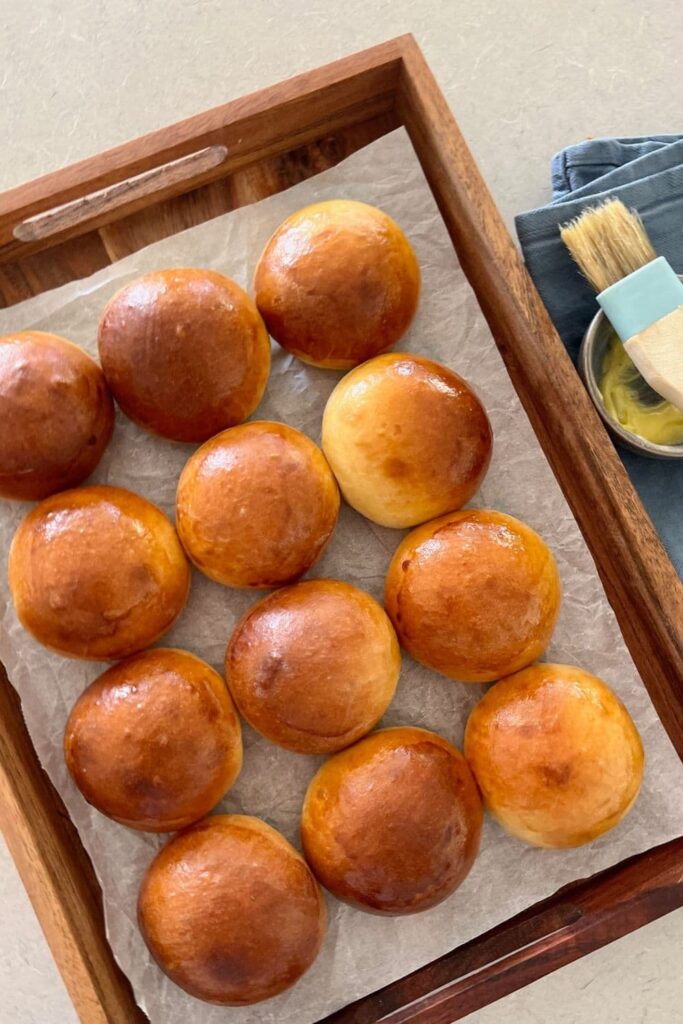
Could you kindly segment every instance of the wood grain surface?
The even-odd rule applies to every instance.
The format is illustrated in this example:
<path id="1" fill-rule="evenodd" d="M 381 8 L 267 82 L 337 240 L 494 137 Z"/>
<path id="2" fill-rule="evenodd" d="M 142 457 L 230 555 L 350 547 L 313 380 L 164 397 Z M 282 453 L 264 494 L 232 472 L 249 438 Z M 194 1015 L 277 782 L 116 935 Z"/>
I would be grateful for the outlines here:
<path id="1" fill-rule="evenodd" d="M 9 305 L 95 271 L 152 242 L 279 191 L 329 167 L 400 124 L 406 126 L 460 258 L 534 428 L 589 545 L 627 641 L 659 713 L 679 752 L 683 755 L 683 595 L 681 585 L 566 354 L 440 92 L 413 38 L 404 36 L 156 132 L 0 195 L 0 304 Z M 387 1022 L 439 1024 L 454 1020 L 683 903 L 681 887 L 682 844 L 678 840 L 567 890 L 389 987 L 328 1018 L 328 1024 L 369 1024 L 388 1014 Z M 134 1005 L 130 988 L 115 963 L 105 937 L 100 893 L 89 861 L 59 799 L 39 765 L 23 723 L 16 695 L 4 677 L 0 682 L 0 823 L 83 1024 L 140 1024 L 147 1019 Z"/>

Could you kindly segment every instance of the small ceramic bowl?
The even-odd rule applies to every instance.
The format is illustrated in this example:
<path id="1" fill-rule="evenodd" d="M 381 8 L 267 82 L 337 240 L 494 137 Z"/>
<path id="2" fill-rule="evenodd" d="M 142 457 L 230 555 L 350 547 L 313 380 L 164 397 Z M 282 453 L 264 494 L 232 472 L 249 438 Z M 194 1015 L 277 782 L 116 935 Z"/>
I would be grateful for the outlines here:
<path id="1" fill-rule="evenodd" d="M 666 459 L 683 459 L 683 444 L 675 445 L 662 445 L 646 440 L 626 429 L 607 412 L 598 383 L 606 350 L 612 334 L 612 328 L 601 309 L 592 320 L 584 337 L 579 351 L 578 368 L 591 398 L 598 412 L 614 440 L 624 447 L 639 454 L 653 458 Z"/>

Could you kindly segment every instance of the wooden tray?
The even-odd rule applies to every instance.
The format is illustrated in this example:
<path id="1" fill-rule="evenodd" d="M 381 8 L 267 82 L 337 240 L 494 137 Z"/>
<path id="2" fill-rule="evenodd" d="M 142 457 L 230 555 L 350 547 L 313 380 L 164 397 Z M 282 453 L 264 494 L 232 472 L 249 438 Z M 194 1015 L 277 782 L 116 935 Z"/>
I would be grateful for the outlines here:
<path id="1" fill-rule="evenodd" d="M 6 306 L 92 272 L 158 239 L 284 189 L 331 166 L 355 150 L 399 126 L 407 129 L 463 268 L 477 296 L 522 403 L 591 550 L 628 645 L 660 717 L 678 751 L 683 757 L 683 588 L 556 333 L 444 99 L 412 36 L 404 36 L 178 123 L 0 195 L 0 301 Z M 375 1021 L 447 1024 L 683 904 L 683 839 L 677 839 L 575 885 L 403 979 L 325 1018 L 329 1024 L 370 1024 Z M 18 698 L 4 674 L 0 682 L 0 824 L 80 1018 L 87 1024 L 142 1024 L 145 1020 L 106 942 L 100 892 L 89 861 L 59 798 L 39 764 L 24 725 Z"/>

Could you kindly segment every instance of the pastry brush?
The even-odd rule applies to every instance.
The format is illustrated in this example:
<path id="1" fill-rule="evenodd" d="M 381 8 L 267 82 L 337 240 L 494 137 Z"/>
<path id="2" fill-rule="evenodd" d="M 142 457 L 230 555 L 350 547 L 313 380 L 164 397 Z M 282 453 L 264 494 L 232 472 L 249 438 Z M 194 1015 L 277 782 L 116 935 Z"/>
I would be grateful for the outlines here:
<path id="1" fill-rule="evenodd" d="M 683 409 L 683 284 L 665 258 L 657 256 L 637 213 L 628 210 L 620 200 L 612 199 L 599 206 L 587 209 L 580 216 L 561 228 L 561 237 L 583 274 L 598 293 L 597 299 L 637 369 L 652 389 L 679 409 Z"/>

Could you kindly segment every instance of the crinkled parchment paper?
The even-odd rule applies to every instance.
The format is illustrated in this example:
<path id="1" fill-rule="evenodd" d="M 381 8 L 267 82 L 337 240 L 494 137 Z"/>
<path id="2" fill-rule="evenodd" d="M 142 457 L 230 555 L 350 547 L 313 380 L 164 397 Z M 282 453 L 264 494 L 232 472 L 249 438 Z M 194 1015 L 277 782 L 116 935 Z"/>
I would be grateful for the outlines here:
<path id="1" fill-rule="evenodd" d="M 363 914 L 328 898 L 330 925 L 323 951 L 310 972 L 289 992 L 256 1007 L 235 1009 L 202 1005 L 171 984 L 151 961 L 135 925 L 138 881 L 163 839 L 134 832 L 111 822 L 87 806 L 73 786 L 62 759 L 62 733 L 72 702 L 103 666 L 65 659 L 44 650 L 19 627 L 6 585 L 6 559 L 12 533 L 29 506 L 3 502 L 0 508 L 2 660 L 20 694 L 33 743 L 80 832 L 102 883 L 110 945 L 153 1024 L 306 1024 L 424 964 L 575 880 L 683 833 L 683 770 L 631 661 L 586 546 L 516 396 L 474 296 L 459 266 L 430 192 L 405 133 L 400 129 L 322 174 L 285 192 L 153 245 L 88 278 L 0 313 L 0 332 L 33 327 L 66 335 L 94 354 L 98 313 L 114 290 L 142 271 L 180 265 L 214 267 L 248 288 L 256 259 L 270 234 L 286 215 L 314 200 L 349 197 L 377 204 L 398 220 L 415 247 L 423 273 L 423 293 L 418 317 L 399 347 L 442 360 L 473 383 L 485 403 L 494 428 L 495 448 L 491 469 L 474 504 L 495 507 L 522 518 L 543 535 L 558 560 L 564 587 L 563 610 L 547 658 L 581 665 L 603 677 L 626 703 L 643 737 L 647 761 L 643 790 L 632 812 L 614 831 L 578 851 L 542 851 L 521 844 L 487 820 L 479 858 L 463 886 L 443 904 L 421 915 L 394 919 Z M 223 809 L 261 815 L 298 844 L 298 816 L 304 790 L 319 760 L 280 750 L 245 727 L 245 766 Z M 118 414 L 115 436 L 93 480 L 128 487 L 155 501 L 172 517 L 177 477 L 192 448 L 150 437 Z M 467 714 L 480 697 L 484 687 L 448 682 L 404 657 L 400 688 L 382 724 L 412 724 L 434 729 L 460 747 Z M 224 650 L 235 622 L 258 595 L 223 588 L 195 572 L 189 604 L 177 626 L 161 642 L 194 651 L 221 671 Z M 344 506 L 333 541 L 313 574 L 347 579 L 381 599 L 385 570 L 402 533 L 377 527 Z M 319 441 L 322 407 L 340 374 L 307 367 L 275 347 L 272 374 L 257 417 L 288 421 Z"/>

